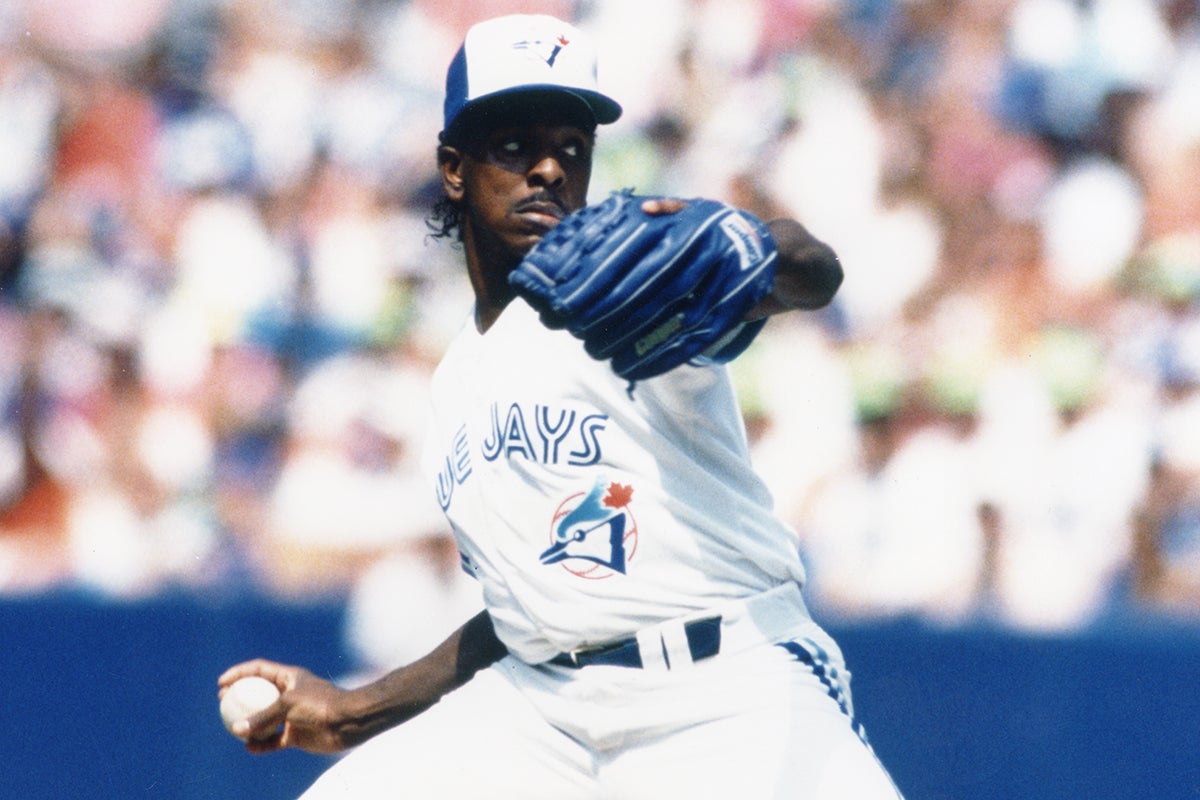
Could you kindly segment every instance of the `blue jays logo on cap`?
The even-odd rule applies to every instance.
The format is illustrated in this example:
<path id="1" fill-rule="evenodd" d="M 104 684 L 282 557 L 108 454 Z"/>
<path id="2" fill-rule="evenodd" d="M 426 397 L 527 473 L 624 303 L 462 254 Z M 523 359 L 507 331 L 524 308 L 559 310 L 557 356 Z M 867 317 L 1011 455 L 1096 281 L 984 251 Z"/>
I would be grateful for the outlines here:
<path id="1" fill-rule="evenodd" d="M 553 67 L 562 49 L 570 44 L 570 40 L 560 34 L 555 40 L 548 42 L 541 40 L 526 40 L 513 43 L 514 49 L 526 51 L 543 60 L 549 67 Z"/>
<path id="2" fill-rule="evenodd" d="M 598 90 L 596 50 L 583 33 L 571 25 L 546 15 L 510 15 L 481 22 L 470 29 L 448 69 L 444 107 L 444 130 L 448 130 L 464 110 L 483 100 L 530 91 L 560 91 L 582 100 L 591 110 L 598 124 L 608 124 L 619 118 L 622 110 L 619 104 Z"/>

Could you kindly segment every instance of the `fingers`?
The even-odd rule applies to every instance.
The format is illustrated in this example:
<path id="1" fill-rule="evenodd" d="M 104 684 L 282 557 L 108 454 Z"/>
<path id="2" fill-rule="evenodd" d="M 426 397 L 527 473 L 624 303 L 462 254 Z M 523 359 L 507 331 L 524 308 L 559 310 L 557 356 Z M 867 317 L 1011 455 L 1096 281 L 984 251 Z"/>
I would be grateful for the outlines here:
<path id="1" fill-rule="evenodd" d="M 334 753 L 345 749 L 347 745 L 337 728 L 341 716 L 335 707 L 337 701 L 346 691 L 300 667 L 281 664 L 263 659 L 256 659 L 232 666 L 218 677 L 219 695 L 224 696 L 236 681 L 249 677 L 260 677 L 273 683 L 281 694 L 272 704 L 242 720 L 232 723 L 231 732 L 243 741 L 248 752 L 256 754 L 268 753 L 289 748 L 297 748 L 316 753 Z"/>
<path id="2" fill-rule="evenodd" d="M 256 755 L 270 753 L 284 749 L 288 746 L 284 741 L 284 730 L 280 730 L 260 738 L 250 737 L 245 739 L 245 749 L 249 752 Z"/>
<path id="3" fill-rule="evenodd" d="M 647 198 L 641 204 L 641 210 L 645 213 L 656 216 L 661 215 L 679 213 L 688 203 L 684 200 L 673 198 Z"/>
<path id="4" fill-rule="evenodd" d="M 247 748 L 255 752 L 267 752 L 285 747 L 284 736 L 284 726 L 288 712 L 288 707 L 282 697 L 267 708 L 234 725 L 233 733 L 247 742 Z"/>
<path id="5" fill-rule="evenodd" d="M 290 689 L 295 685 L 297 668 L 262 659 L 254 659 L 231 666 L 218 677 L 218 698 L 222 698 L 234 682 L 247 677 L 261 677 L 275 684 L 282 695 L 271 706 L 234 724 L 231 731 L 234 735 L 243 740 L 248 751 L 256 754 L 267 753 L 282 749 L 287 746 L 284 737 L 285 723 L 288 713 L 289 706 L 282 694 Z"/>
<path id="6" fill-rule="evenodd" d="M 219 676 L 218 684 L 222 692 L 229 686 L 241 678 L 255 676 L 262 677 L 274 683 L 281 692 L 285 691 L 294 685 L 296 668 L 263 659 L 255 659 L 232 666 Z"/>

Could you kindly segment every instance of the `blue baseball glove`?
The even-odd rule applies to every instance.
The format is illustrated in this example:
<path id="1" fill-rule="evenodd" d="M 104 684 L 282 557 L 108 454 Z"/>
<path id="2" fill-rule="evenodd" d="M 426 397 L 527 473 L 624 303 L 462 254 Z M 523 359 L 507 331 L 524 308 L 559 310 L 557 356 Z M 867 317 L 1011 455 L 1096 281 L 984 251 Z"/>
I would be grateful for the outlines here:
<path id="1" fill-rule="evenodd" d="M 741 353 L 763 327 L 766 319 L 743 323 L 745 316 L 772 288 L 777 248 L 765 224 L 753 215 L 716 201 L 695 198 L 676 214 L 649 215 L 640 209 L 645 198 L 626 190 L 568 216 L 541 239 L 509 277 L 510 284 L 537 310 L 543 323 L 554 329 L 565 329 L 582 341 L 591 357 L 610 360 L 615 373 L 629 380 L 649 379 L 691 360 L 729 361 Z"/>

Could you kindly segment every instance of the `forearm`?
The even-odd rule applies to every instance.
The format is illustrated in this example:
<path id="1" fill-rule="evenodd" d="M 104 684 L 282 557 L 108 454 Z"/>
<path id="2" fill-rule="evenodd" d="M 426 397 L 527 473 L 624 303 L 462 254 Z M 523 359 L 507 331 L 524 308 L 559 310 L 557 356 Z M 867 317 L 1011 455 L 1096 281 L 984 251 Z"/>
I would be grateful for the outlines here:
<path id="1" fill-rule="evenodd" d="M 475 673 L 498 660 L 506 654 L 506 650 L 496 637 L 490 618 L 486 612 L 482 612 L 456 631 L 426 656 L 350 693 L 346 699 L 346 706 L 338 723 L 340 738 L 350 747 L 416 716 L 436 703 L 445 695 L 469 681 Z"/>
<path id="2" fill-rule="evenodd" d="M 772 292 L 752 310 L 752 317 L 760 317 L 792 310 L 812 310 L 822 308 L 832 301 L 844 277 L 841 265 L 835 252 L 826 244 L 815 237 L 799 223 L 790 219 L 777 219 L 767 223 L 779 251 L 775 266 L 775 279 Z"/>

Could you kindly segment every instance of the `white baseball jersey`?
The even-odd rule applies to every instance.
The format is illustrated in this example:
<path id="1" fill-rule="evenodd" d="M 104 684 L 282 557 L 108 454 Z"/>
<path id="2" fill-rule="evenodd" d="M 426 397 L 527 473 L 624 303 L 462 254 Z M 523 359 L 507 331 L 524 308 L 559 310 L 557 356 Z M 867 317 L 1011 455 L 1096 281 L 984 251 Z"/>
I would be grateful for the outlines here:
<path id="1" fill-rule="evenodd" d="M 804 611 L 796 537 L 771 514 L 768 494 L 750 469 L 742 421 L 725 367 L 683 367 L 629 388 L 567 333 L 546 330 L 526 303 L 517 299 L 482 336 L 470 322 L 451 345 L 433 380 L 433 444 L 426 460 L 470 571 L 477 575 L 498 634 L 512 652 L 417 718 L 375 736 L 331 767 L 302 800 L 382 800 L 396 796 L 566 800 L 753 797 L 763 800 L 894 800 L 900 796 L 854 722 L 845 664 L 837 645 Z M 643 668 L 563 666 L 541 663 L 560 652 L 636 635 Z M 708 619 L 719 608 L 720 651 L 693 661 L 681 618 Z"/>
<path id="2" fill-rule="evenodd" d="M 469 320 L 448 350 L 433 379 L 432 427 L 425 464 L 453 529 L 467 569 L 481 581 L 484 598 L 499 635 L 511 652 L 528 663 L 539 663 L 559 653 L 628 636 L 644 627 L 804 579 L 795 534 L 772 513 L 770 495 L 752 470 L 744 427 L 726 367 L 686 366 L 630 387 L 565 331 L 548 331 L 528 304 L 515 299 L 484 335 Z"/>

